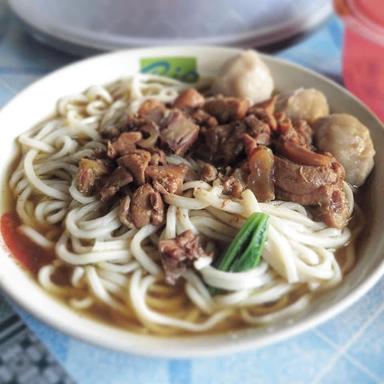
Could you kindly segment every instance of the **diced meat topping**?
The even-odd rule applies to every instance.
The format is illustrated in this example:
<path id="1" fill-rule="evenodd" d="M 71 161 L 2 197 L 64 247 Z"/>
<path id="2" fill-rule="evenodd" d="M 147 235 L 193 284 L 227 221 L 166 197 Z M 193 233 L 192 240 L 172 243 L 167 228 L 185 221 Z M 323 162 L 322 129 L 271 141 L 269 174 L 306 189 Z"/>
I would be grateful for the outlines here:
<path id="1" fill-rule="evenodd" d="M 112 142 L 108 141 L 107 146 L 107 156 L 112 159 L 116 158 L 116 157 L 125 155 L 125 154 L 130 152 L 136 148 L 135 144 L 142 139 L 142 134 L 139 132 L 122 132 L 115 141 Z"/>
<path id="2" fill-rule="evenodd" d="M 348 222 L 349 218 L 349 211 L 348 204 L 345 193 L 343 189 L 343 183 L 338 183 L 340 184 L 333 185 L 329 193 L 329 199 L 323 204 L 313 209 L 313 212 L 316 219 L 322 221 L 326 224 L 331 227 L 341 228 L 345 227 Z"/>
<path id="3" fill-rule="evenodd" d="M 136 143 L 138 147 L 150 150 L 156 147 L 159 136 L 159 128 L 154 122 L 150 121 L 148 121 L 148 122 L 139 126 L 138 128 L 140 132 L 143 136 L 143 138 Z"/>
<path id="4" fill-rule="evenodd" d="M 211 164 L 207 163 L 203 163 L 201 167 L 200 173 L 202 181 L 210 182 L 214 181 L 217 177 L 218 176 L 218 172 L 216 168 Z"/>
<path id="5" fill-rule="evenodd" d="M 186 165 L 180 164 L 182 165 L 149 166 L 146 170 L 146 174 L 147 178 L 151 181 L 155 189 L 162 193 L 180 194 L 183 182 L 187 172 L 188 168 Z"/>
<path id="6" fill-rule="evenodd" d="M 108 172 L 108 168 L 103 161 L 99 159 L 94 159 L 82 158 L 79 163 L 79 167 L 77 175 L 77 182 L 78 188 L 80 192 L 86 194 L 90 194 L 94 191 L 97 181 Z"/>
<path id="7" fill-rule="evenodd" d="M 244 133 L 242 137 L 245 148 L 245 151 L 248 156 L 258 147 L 258 143 L 257 140 L 252 137 L 248 134 Z"/>
<path id="8" fill-rule="evenodd" d="M 161 150 L 157 149 L 153 149 L 155 150 L 152 150 L 151 159 L 149 163 L 151 165 L 166 165 L 167 163 L 166 157 L 165 153 Z"/>
<path id="9" fill-rule="evenodd" d="M 248 166 L 249 174 L 247 178 L 247 185 L 253 192 L 258 200 L 261 202 L 271 201 L 275 198 L 273 177 L 274 171 L 274 156 L 272 151 L 268 148 L 264 146 L 260 146 L 253 150 L 248 157 Z"/>
<path id="10" fill-rule="evenodd" d="M 222 179 L 223 191 L 224 194 L 230 195 L 236 198 L 240 198 L 242 192 L 244 191 L 245 187 L 245 183 L 242 178 L 238 173 L 234 173 L 236 174 L 233 174 L 228 177 L 223 177 Z"/>
<path id="11" fill-rule="evenodd" d="M 160 193 L 153 188 L 150 184 L 144 184 L 136 189 L 134 193 L 130 202 L 130 207 L 129 211 L 130 215 L 130 219 L 136 228 L 140 228 L 148 224 L 159 225 L 163 224 L 164 218 L 164 204 L 161 198 Z"/>
<path id="12" fill-rule="evenodd" d="M 312 142 L 313 130 L 307 121 L 297 117 L 292 121 L 287 111 L 278 109 L 275 96 L 261 103 L 252 106 L 247 98 L 217 96 L 206 99 L 195 89 L 188 89 L 181 92 L 173 103 L 163 103 L 154 99 L 144 101 L 136 114 L 122 117 L 126 124 L 101 133 L 106 140 L 106 150 L 94 154 L 94 159 L 80 159 L 76 185 L 83 194 L 97 193 L 103 202 L 119 202 L 119 216 L 121 223 L 129 227 L 139 228 L 147 224 L 161 225 L 164 221 L 164 205 L 162 194 L 181 194 L 184 181 L 199 179 L 210 183 L 218 179 L 223 187 L 223 193 L 239 198 L 245 188 L 251 189 L 259 201 L 270 201 L 276 198 L 297 202 L 310 208 L 315 216 L 331 226 L 341 228 L 347 223 L 349 211 L 343 183 L 345 178 L 344 168 L 330 153 L 318 151 Z M 198 162 L 200 168 L 168 164 L 166 154 L 190 157 Z M 316 132 L 316 146 L 322 137 Z"/>
<path id="13" fill-rule="evenodd" d="M 118 159 L 118 164 L 126 168 L 133 175 L 135 183 L 138 185 L 141 185 L 145 183 L 145 171 L 151 159 L 151 155 L 148 151 L 142 150 L 134 150 Z"/>
<path id="14" fill-rule="evenodd" d="M 259 119 L 254 115 L 250 115 L 243 119 L 248 129 L 248 134 L 255 139 L 256 143 L 267 146 L 271 143 L 271 130 L 269 125 Z"/>
<path id="15" fill-rule="evenodd" d="M 343 228 L 347 224 L 349 213 L 348 205 L 343 187 L 343 182 L 345 175 L 344 169 L 334 158 L 330 166 L 310 166 L 300 165 L 285 159 L 275 156 L 275 178 L 276 194 L 277 198 L 288 201 L 292 201 L 304 205 L 317 207 L 315 210 L 317 217 L 321 217 L 327 225 L 339 228 Z"/>
<path id="16" fill-rule="evenodd" d="M 248 114 L 256 116 L 260 120 L 267 124 L 272 131 L 275 131 L 277 128 L 277 121 L 274 115 L 277 97 L 273 95 L 273 97 L 264 102 L 258 104 L 254 106 L 249 109 Z"/>
<path id="17" fill-rule="evenodd" d="M 193 261 L 203 256 L 209 256 L 200 245 L 198 236 L 194 235 L 191 230 L 186 230 L 175 238 L 166 240 L 160 240 L 159 245 L 159 249 L 161 253 L 161 260 L 165 273 L 167 282 L 173 285 L 176 281 L 186 269 L 187 267 L 192 265 Z"/>
<path id="18" fill-rule="evenodd" d="M 130 207 L 131 199 L 129 195 L 126 195 L 125 197 L 121 199 L 119 206 L 119 210 L 118 214 L 120 222 L 125 225 L 129 228 L 133 228 L 134 226 L 133 222 L 131 221 L 130 212 Z"/>
<path id="19" fill-rule="evenodd" d="M 276 187 L 275 191 L 276 193 L 276 197 L 281 200 L 295 202 L 305 206 L 319 206 L 325 204 L 329 201 L 330 197 L 330 193 L 333 189 L 336 184 L 328 184 L 315 189 L 310 193 L 301 194 L 289 192 L 282 189 Z"/>
<path id="20" fill-rule="evenodd" d="M 274 165 L 275 163 L 274 172 L 275 185 L 282 190 L 298 194 L 305 194 L 310 193 L 322 186 L 336 183 L 342 176 L 342 169 L 336 161 L 330 166 L 307 166 L 298 164 L 275 155 Z"/>
<path id="21" fill-rule="evenodd" d="M 102 201 L 106 201 L 110 199 L 117 194 L 120 189 L 133 181 L 133 178 L 130 172 L 126 168 L 119 166 L 108 176 L 103 180 L 102 186 L 100 190 L 100 196 Z"/>
<path id="22" fill-rule="evenodd" d="M 197 125 L 188 117 L 182 112 L 177 110 L 176 110 L 171 112 L 164 123 L 162 128 L 160 132 L 160 137 L 163 143 L 173 152 L 178 155 L 184 155 L 188 149 L 192 146 L 197 139 L 199 132 L 199 126 Z"/>
<path id="23" fill-rule="evenodd" d="M 207 127 L 211 128 L 216 126 L 219 124 L 218 123 L 217 119 L 206 112 L 202 109 L 199 109 L 191 111 L 191 117 L 195 123 L 201 127 Z"/>
<path id="24" fill-rule="evenodd" d="M 148 99 L 142 103 L 138 111 L 138 115 L 146 118 L 158 124 L 160 123 L 163 117 L 166 110 L 166 108 L 164 104 L 157 100 L 153 99 Z"/>
<path id="25" fill-rule="evenodd" d="M 220 123 L 227 123 L 236 120 L 240 120 L 244 118 L 250 106 L 249 100 L 244 98 L 224 97 L 216 97 L 212 99 L 205 102 L 204 109 L 205 111 L 217 118 Z"/>
<path id="26" fill-rule="evenodd" d="M 325 154 L 320 154 L 312 151 L 302 146 L 289 141 L 281 141 L 277 146 L 277 151 L 284 156 L 294 162 L 299 164 L 311 166 L 330 166 L 333 160 L 332 156 Z"/>
<path id="27" fill-rule="evenodd" d="M 242 138 L 243 135 L 246 131 L 246 127 L 244 123 L 238 122 L 224 125 L 219 125 L 213 128 L 206 128 L 202 129 L 201 142 L 199 149 L 197 151 L 197 155 L 203 160 L 214 164 L 215 165 L 224 166 L 232 164 L 239 160 L 244 149 L 244 144 Z"/>
<path id="28" fill-rule="evenodd" d="M 306 147 L 304 148 L 310 149 L 309 144 L 311 140 L 312 132 L 310 127 L 302 127 L 300 121 L 293 125 L 291 120 L 283 113 L 280 113 L 275 115 L 277 119 L 277 128 L 278 136 L 277 138 L 278 142 L 289 142 L 296 145 Z"/>
<path id="29" fill-rule="evenodd" d="M 187 108 L 191 108 L 191 109 L 200 107 L 204 104 L 205 100 L 205 99 L 197 90 L 193 88 L 189 88 L 181 92 L 174 102 L 174 107 L 177 108 L 182 109 Z"/>
<path id="30" fill-rule="evenodd" d="M 294 128 L 304 144 L 305 147 L 310 148 L 312 144 L 313 132 L 313 131 L 310 125 L 304 120 L 299 120 L 295 122 Z"/>
<path id="31" fill-rule="evenodd" d="M 349 210 L 342 182 L 339 182 L 334 184 L 330 184 L 322 186 L 310 193 L 301 194 L 292 193 L 276 188 L 276 197 L 282 200 L 296 202 L 305 206 L 310 206 L 315 218 L 322 221 L 329 226 L 339 228 L 345 227 L 349 219 Z"/>

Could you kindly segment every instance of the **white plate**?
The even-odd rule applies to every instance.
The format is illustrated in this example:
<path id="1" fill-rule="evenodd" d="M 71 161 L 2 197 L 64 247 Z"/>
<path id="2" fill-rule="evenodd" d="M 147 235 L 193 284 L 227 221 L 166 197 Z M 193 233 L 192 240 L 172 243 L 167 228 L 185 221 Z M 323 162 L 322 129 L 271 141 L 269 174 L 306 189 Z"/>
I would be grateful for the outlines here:
<path id="1" fill-rule="evenodd" d="M 314 87 L 324 92 L 333 110 L 354 114 L 369 128 L 377 151 L 375 168 L 366 188 L 366 197 L 369 204 L 365 209 L 369 214 L 369 230 L 359 252 L 357 264 L 340 285 L 312 302 L 306 311 L 295 317 L 292 322 L 283 321 L 268 328 L 251 328 L 237 333 L 235 337 L 228 334 L 165 338 L 135 334 L 93 321 L 74 312 L 44 292 L 24 270 L 20 268 L 6 250 L 0 238 L 0 285 L 9 296 L 29 312 L 54 327 L 68 334 L 98 345 L 137 354 L 179 358 L 217 355 L 257 347 L 286 338 L 313 327 L 335 315 L 353 303 L 371 288 L 384 272 L 383 250 L 384 242 L 383 232 L 384 210 L 382 199 L 384 175 L 384 131 L 379 121 L 354 97 L 341 87 L 314 72 L 272 57 L 264 56 L 264 60 L 271 69 L 277 89 L 288 90 L 300 87 Z M 187 56 L 196 58 L 199 73 L 213 75 L 223 61 L 240 51 L 234 49 L 214 47 L 168 47 L 123 51 L 99 56 L 76 63 L 55 72 L 32 85 L 14 98 L 0 113 L 1 138 L 0 143 L 0 164 L 9 164 L 15 153 L 15 137 L 54 112 L 56 101 L 62 96 L 82 91 L 90 85 L 107 83 L 125 75 L 133 74 L 139 70 L 139 60 L 144 57 L 174 57 Z M 4 165 L 0 171 L 3 192 L 7 172 Z"/>
<path id="2" fill-rule="evenodd" d="M 259 47 L 282 41 L 303 33 L 315 27 L 325 20 L 332 12 L 331 0 L 249 0 L 195 0 L 191 1 L 181 0 L 166 1 L 162 0 L 141 0 L 138 4 L 137 0 L 68 0 L 62 1 L 40 0 L 9 0 L 11 8 L 28 27 L 37 38 L 57 48 L 76 53 L 83 53 L 92 50 L 108 50 L 147 46 L 182 45 L 229 45 L 241 47 Z"/>

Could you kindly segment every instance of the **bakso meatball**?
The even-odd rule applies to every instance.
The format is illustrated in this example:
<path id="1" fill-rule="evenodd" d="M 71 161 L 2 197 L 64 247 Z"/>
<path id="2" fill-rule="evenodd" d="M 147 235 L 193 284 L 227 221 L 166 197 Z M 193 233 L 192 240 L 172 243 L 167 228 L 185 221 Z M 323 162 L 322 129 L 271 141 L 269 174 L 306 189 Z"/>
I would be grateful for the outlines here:
<path id="1" fill-rule="evenodd" d="M 353 185 L 358 186 L 362 185 L 373 168 L 375 152 L 369 131 L 359 120 L 352 116 L 347 114 L 333 114 L 317 120 L 313 127 L 315 136 L 316 146 L 323 151 L 330 152 L 344 166 L 346 173 L 346 181 Z"/>
<path id="2" fill-rule="evenodd" d="M 276 105 L 276 112 L 285 112 L 289 118 L 299 120 L 305 120 L 310 123 L 314 122 L 317 119 L 329 115 L 329 107 L 326 98 L 322 92 L 312 88 L 304 89 L 306 88 L 300 88 L 287 94 L 279 94 Z"/>
<path id="3" fill-rule="evenodd" d="M 261 102 L 271 97 L 274 86 L 274 82 L 269 69 L 256 52 L 251 50 L 248 50 L 226 61 L 221 68 L 219 75 L 215 80 L 212 89 L 215 94 L 221 94 L 225 96 L 244 97 L 251 99 L 255 103 Z"/>

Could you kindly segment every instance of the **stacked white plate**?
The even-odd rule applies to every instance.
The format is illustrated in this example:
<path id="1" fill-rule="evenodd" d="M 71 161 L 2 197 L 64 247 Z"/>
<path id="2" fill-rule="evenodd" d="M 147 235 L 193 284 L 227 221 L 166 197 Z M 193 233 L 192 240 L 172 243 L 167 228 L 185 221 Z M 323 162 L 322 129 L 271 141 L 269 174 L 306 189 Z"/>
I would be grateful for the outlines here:
<path id="1" fill-rule="evenodd" d="M 331 0 L 163 0 L 67 0 L 63 1 L 41 0 L 9 0 L 11 8 L 37 38 L 62 50 L 85 54 L 91 51 L 110 50 L 131 47 L 166 45 L 229 45 L 241 47 L 258 47 L 273 44 L 310 30 L 322 22 L 330 15 L 332 9 Z"/>

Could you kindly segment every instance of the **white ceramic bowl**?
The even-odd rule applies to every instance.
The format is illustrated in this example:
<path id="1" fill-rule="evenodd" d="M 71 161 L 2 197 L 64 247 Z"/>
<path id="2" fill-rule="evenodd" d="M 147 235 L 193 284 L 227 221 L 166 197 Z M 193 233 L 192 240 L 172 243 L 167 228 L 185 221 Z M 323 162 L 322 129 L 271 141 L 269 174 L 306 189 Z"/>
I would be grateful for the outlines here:
<path id="1" fill-rule="evenodd" d="M 384 239 L 383 235 L 384 209 L 382 198 L 384 175 L 384 132 L 382 126 L 369 110 L 343 88 L 313 72 L 298 66 L 272 57 L 263 56 L 272 73 L 278 90 L 289 90 L 299 87 L 314 87 L 325 93 L 333 111 L 350 113 L 359 118 L 370 130 L 377 152 L 374 171 L 364 191 L 365 211 L 368 216 L 364 242 L 359 245 L 357 264 L 340 285 L 312 302 L 307 310 L 291 320 L 275 324 L 267 330 L 263 328 L 251 328 L 237 333 L 236 337 L 226 334 L 203 336 L 196 335 L 179 338 L 163 338 L 132 333 L 96 322 L 74 312 L 44 292 L 29 275 L 14 260 L 0 240 L 0 286 L 13 300 L 35 316 L 63 332 L 95 344 L 114 349 L 137 354 L 177 358 L 210 356 L 257 347 L 289 337 L 315 326 L 340 312 L 357 300 L 373 286 L 384 272 L 384 262 L 382 258 Z M 62 96 L 82 91 L 92 84 L 101 84 L 138 72 L 140 59 L 144 57 L 196 57 L 199 74 L 213 75 L 223 61 L 239 52 L 235 49 L 215 47 L 168 47 L 122 51 L 94 57 L 66 67 L 38 81 L 16 96 L 0 113 L 1 138 L 0 143 L 0 175 L 4 192 L 9 164 L 15 154 L 15 138 L 38 122 L 54 112 L 56 101 Z"/>

